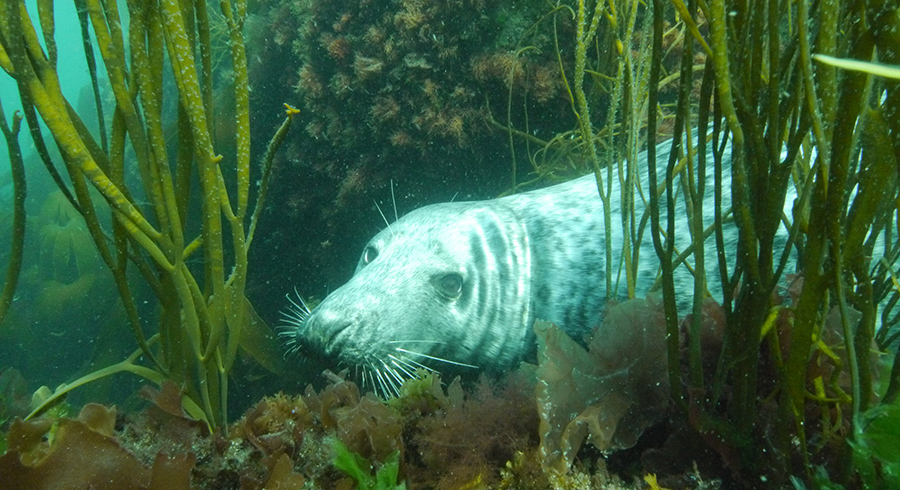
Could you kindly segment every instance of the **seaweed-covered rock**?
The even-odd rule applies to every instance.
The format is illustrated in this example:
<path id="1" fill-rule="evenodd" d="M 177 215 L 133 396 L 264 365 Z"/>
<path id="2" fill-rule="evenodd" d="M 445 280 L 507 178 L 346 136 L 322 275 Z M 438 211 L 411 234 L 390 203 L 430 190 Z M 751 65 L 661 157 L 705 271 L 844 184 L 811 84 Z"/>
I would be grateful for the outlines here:
<path id="1" fill-rule="evenodd" d="M 176 455 L 157 453 L 151 467 L 145 466 L 114 437 L 116 411 L 96 404 L 87 404 L 77 419 L 60 419 L 50 440 L 44 436 L 54 425 L 52 421 L 45 419 L 13 422 L 8 434 L 8 451 L 0 457 L 0 473 L 3 477 L 3 488 L 10 490 L 35 490 L 59 488 L 115 488 L 125 490 L 190 490 L 190 473 L 195 463 L 195 455 L 189 452 Z"/>
<path id="2" fill-rule="evenodd" d="M 395 182 L 398 213 L 432 202 L 493 197 L 509 189 L 512 181 L 507 123 L 532 138 L 546 139 L 575 125 L 554 45 L 554 17 L 562 49 L 569 49 L 573 41 L 572 19 L 540 1 L 510 3 L 493 0 L 440 1 L 436 0 L 341 0 L 325 2 L 304 1 L 262 4 L 256 18 L 248 19 L 248 51 L 256 54 L 250 72 L 260 141 L 271 133 L 281 101 L 297 105 L 302 110 L 297 122 L 303 130 L 287 140 L 277 161 L 271 191 L 273 206 L 261 227 L 279 227 L 258 234 L 267 244 L 257 249 L 279 250 L 278 256 L 304 257 L 291 265 L 264 270 L 270 288 L 284 273 L 312 284 L 298 286 L 305 296 L 323 291 L 324 281 L 347 276 L 364 241 L 384 224 L 371 202 L 382 202 L 389 216 L 390 182 Z M 303 223 L 304 233 L 286 232 L 285 223 Z M 250 298 L 259 306 L 280 295 Z M 525 139 L 516 137 L 517 152 L 526 154 Z M 534 168 L 520 164 L 520 182 Z"/>

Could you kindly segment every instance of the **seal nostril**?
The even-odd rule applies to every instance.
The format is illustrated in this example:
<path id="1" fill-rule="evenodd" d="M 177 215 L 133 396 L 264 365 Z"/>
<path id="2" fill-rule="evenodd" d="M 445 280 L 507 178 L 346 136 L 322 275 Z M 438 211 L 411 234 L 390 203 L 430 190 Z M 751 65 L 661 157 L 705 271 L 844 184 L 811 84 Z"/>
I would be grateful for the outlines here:
<path id="1" fill-rule="evenodd" d="M 333 344 L 339 341 L 342 333 L 346 332 L 350 326 L 350 323 L 345 323 L 345 324 L 330 327 L 325 333 L 325 345 Z"/>
<path id="2" fill-rule="evenodd" d="M 352 324 L 346 317 L 337 317 L 333 315 L 320 315 L 308 324 L 307 337 L 312 340 L 315 348 L 324 352 L 332 352 L 340 349 L 342 345 L 347 343 L 349 336 L 345 334 L 349 329 Z"/>

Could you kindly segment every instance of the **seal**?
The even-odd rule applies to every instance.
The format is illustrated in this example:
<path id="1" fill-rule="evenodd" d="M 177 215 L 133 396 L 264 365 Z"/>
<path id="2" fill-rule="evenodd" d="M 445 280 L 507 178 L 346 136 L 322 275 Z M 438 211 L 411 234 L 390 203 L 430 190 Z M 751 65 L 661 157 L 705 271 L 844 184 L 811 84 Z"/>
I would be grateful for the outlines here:
<path id="1" fill-rule="evenodd" d="M 615 190 L 609 198 L 613 226 L 609 236 L 604 231 L 603 211 L 593 173 L 576 180 L 525 193 L 484 201 L 431 204 L 410 212 L 374 236 L 364 248 L 353 277 L 310 312 L 298 297 L 285 315 L 287 329 L 283 333 L 294 350 L 336 358 L 340 365 L 361 368 L 363 381 L 390 393 L 406 378 L 414 377 L 417 368 L 457 370 L 461 368 L 500 372 L 516 365 L 536 351 L 532 326 L 536 318 L 553 322 L 577 340 L 599 322 L 608 299 L 604 272 L 611 267 L 623 283 L 611 297 L 624 297 L 625 284 L 621 254 L 624 238 L 620 195 Z M 638 296 L 645 295 L 657 279 L 658 263 L 648 224 L 637 246 L 640 250 L 636 280 Z M 684 291 L 689 305 L 694 279 L 683 265 L 676 270 L 676 289 Z M 714 246 L 707 246 L 708 278 L 717 274 Z M 710 190 L 704 220 L 707 227 L 713 222 L 713 198 Z M 659 145 L 657 161 L 663 166 L 668 158 L 669 142 Z M 726 234 L 726 248 L 736 249 L 737 231 Z M 646 187 L 646 152 L 640 155 L 641 180 Z M 613 263 L 606 263 L 605 241 L 612 241 Z M 682 198 L 678 226 L 679 230 L 687 230 Z M 635 215 L 640 217 L 645 209 L 640 198 L 636 198 Z M 684 243 L 675 245 L 682 251 L 691 239 L 684 235 Z"/>

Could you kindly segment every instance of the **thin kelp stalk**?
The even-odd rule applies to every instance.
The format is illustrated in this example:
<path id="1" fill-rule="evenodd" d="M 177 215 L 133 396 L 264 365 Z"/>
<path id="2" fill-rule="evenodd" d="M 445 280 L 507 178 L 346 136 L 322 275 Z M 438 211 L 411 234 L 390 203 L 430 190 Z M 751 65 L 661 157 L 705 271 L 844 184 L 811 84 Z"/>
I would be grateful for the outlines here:
<path id="1" fill-rule="evenodd" d="M 883 196 L 876 194 L 891 185 L 896 186 L 898 179 L 890 132 L 882 112 L 870 112 L 866 119 L 866 125 L 863 131 L 865 146 L 873 150 L 874 155 L 872 168 L 859 183 L 861 193 L 867 193 L 866 199 L 859 199 L 854 202 L 848 215 L 846 232 L 849 243 L 860 243 L 860 234 L 865 233 L 865 227 L 861 225 L 866 215 L 884 213 L 885 204 Z M 887 311 L 883 312 L 882 325 L 876 336 L 874 329 L 876 313 L 874 303 L 883 301 L 892 289 L 900 292 L 900 283 L 891 268 L 900 254 L 900 250 L 895 244 L 892 257 L 884 257 L 879 264 L 880 270 L 888 272 L 888 276 L 879 285 L 882 290 L 880 294 L 871 291 L 873 301 L 861 309 L 863 316 L 860 329 L 857 333 L 856 346 L 860 360 L 867 358 L 860 351 L 870 345 L 869 335 L 873 336 L 878 345 L 896 345 L 896 340 L 900 333 L 888 322 Z M 895 357 L 882 403 L 894 404 L 900 391 L 900 355 Z M 864 253 L 848 253 L 848 257 L 853 257 L 852 266 L 858 282 L 866 288 L 866 294 L 859 302 L 865 302 L 872 282 L 864 282 L 869 276 Z M 868 387 L 871 383 L 871 375 L 866 376 L 866 363 L 860 362 L 861 391 L 868 392 Z M 890 224 L 882 222 L 883 230 L 881 234 L 886 243 L 890 243 L 891 237 L 896 237 L 896 230 L 892 230 Z M 896 301 L 900 296 L 896 293 L 886 308 L 896 308 Z M 896 200 L 887 206 L 900 212 L 900 201 Z M 867 409 L 867 400 L 861 400 L 861 410 Z"/>
<path id="2" fill-rule="evenodd" d="M 257 194 L 257 198 L 249 224 L 246 242 L 246 247 L 249 249 L 255 234 L 256 227 L 265 201 L 271 176 L 272 166 L 275 154 L 286 136 L 291 126 L 294 116 L 299 113 L 299 110 L 285 103 L 286 112 L 286 118 L 275 134 L 267 147 L 266 152 L 262 161 L 262 176 L 259 183 Z"/>
<path id="3" fill-rule="evenodd" d="M 83 45 L 86 60 L 91 79 L 91 84 L 97 113 L 97 117 L 102 150 L 108 153 L 108 140 L 102 100 L 100 92 L 99 81 L 97 74 L 96 61 L 90 36 L 87 8 L 84 0 L 74 0 L 74 2 L 80 25 Z"/>
<path id="4" fill-rule="evenodd" d="M 192 6 L 194 18 L 187 18 L 195 23 L 194 27 L 189 27 L 188 31 L 194 38 L 191 42 L 198 45 L 200 60 L 200 74 L 201 90 L 208 119 L 212 121 L 215 116 L 213 102 L 213 78 L 211 28 L 206 2 L 202 0 L 193 0 Z M 215 130 L 213 125 L 209 130 Z M 213 139 L 217 136 L 212 134 Z"/>
<path id="5" fill-rule="evenodd" d="M 603 2 L 599 0 L 595 1 L 593 13 L 589 21 L 586 17 L 585 0 L 579 0 L 576 19 L 576 39 L 575 62 L 572 91 L 574 90 L 576 113 L 583 143 L 586 149 L 588 158 L 594 171 L 599 195 L 603 205 L 605 236 L 610 236 L 612 224 L 609 198 L 611 191 L 613 165 L 607 166 L 607 181 L 605 185 L 595 143 L 592 124 L 590 118 L 590 110 L 584 90 L 584 79 L 588 46 L 592 43 L 597 33 Z M 610 295 L 613 290 L 612 285 L 612 270 L 608 267 L 605 272 L 606 290 Z M 612 264 L 612 241 L 605 240 L 606 254 L 605 263 Z"/>
<path id="6" fill-rule="evenodd" d="M 713 71 L 711 67 L 711 60 L 707 57 L 700 88 L 700 97 L 697 118 L 697 182 L 695 199 L 704 202 L 706 193 L 706 176 L 712 171 L 714 175 L 714 187 L 712 191 L 714 195 L 713 210 L 715 218 L 711 226 L 717 235 L 717 264 L 722 268 L 722 277 L 727 278 L 727 267 L 724 255 L 724 247 L 718 248 L 718 238 L 722 238 L 721 233 L 721 176 L 715 177 L 715 162 L 713 170 L 707 168 L 708 157 L 717 158 L 715 147 L 708 147 L 711 143 L 707 138 L 713 89 Z M 701 383 L 695 387 L 703 387 L 702 345 L 701 338 L 703 300 L 706 294 L 705 290 L 700 291 L 699 285 L 706 289 L 709 280 L 715 281 L 721 279 L 716 277 L 706 278 L 705 248 L 706 230 L 703 230 L 704 235 L 698 239 L 695 231 L 693 238 L 695 244 L 699 239 L 700 247 L 694 254 L 698 261 L 703 261 L 696 269 L 703 268 L 703 274 L 695 274 L 694 304 L 691 312 L 695 316 L 691 325 L 691 344 L 689 348 L 689 368 L 694 378 L 699 377 Z M 702 210 L 698 218 L 696 215 L 698 207 L 695 203 L 695 217 L 700 223 L 702 230 Z M 724 296 L 723 301 L 726 305 L 725 309 L 726 313 L 730 306 L 725 298 L 730 301 L 730 296 Z M 696 9 L 695 2 L 691 1 L 691 8 L 694 13 Z M 727 288 L 727 280 L 720 283 Z M 712 393 L 718 392 L 714 387 Z M 699 368 L 694 364 L 700 364 Z"/>
<path id="7" fill-rule="evenodd" d="M 703 387 L 703 369 L 701 344 L 702 306 L 706 295 L 705 234 L 703 219 L 706 188 L 706 129 L 710 91 L 708 82 L 702 87 L 708 90 L 704 94 L 701 90 L 701 118 L 697 126 L 697 147 L 692 140 L 690 118 L 690 95 L 693 79 L 693 68 L 694 44 L 689 37 L 685 36 L 680 75 L 680 86 L 678 100 L 679 116 L 688 121 L 684 126 L 687 130 L 685 140 L 687 163 L 687 197 L 694 262 L 694 283 L 692 313 L 692 320 L 689 327 L 689 365 L 691 385 L 696 388 Z M 690 0 L 688 7 L 692 12 L 696 11 L 696 0 Z M 670 214 L 674 215 L 674 210 L 670 210 Z M 676 123 L 676 131 L 680 131 Z"/>
<path id="8" fill-rule="evenodd" d="M 665 178 L 668 218 L 666 244 L 661 239 L 660 204 L 656 190 L 659 182 L 657 174 L 656 144 L 658 92 L 660 73 L 663 29 L 664 20 L 662 0 L 653 0 L 653 40 L 652 57 L 650 66 L 648 104 L 650 108 L 648 112 L 647 157 L 649 178 L 651 221 L 651 230 L 654 247 L 659 258 L 662 272 L 663 295 L 666 323 L 668 368 L 671 394 L 673 399 L 682 404 L 682 396 L 679 363 L 679 342 L 677 310 L 675 298 L 672 257 L 674 242 L 674 205 L 671 180 L 674 163 L 671 157 L 668 163 Z M 677 143 L 673 142 L 672 156 L 677 155 Z"/>
<path id="9" fill-rule="evenodd" d="M 811 13 L 808 2 L 799 2 L 795 15 L 787 15 L 792 6 L 770 0 L 759 8 L 713 0 L 706 7 L 670 0 L 701 47 L 705 43 L 694 19 L 708 19 L 710 49 L 701 89 L 698 139 L 702 142 L 708 118 L 712 116 L 715 170 L 716 239 L 724 300 L 725 341 L 711 386 L 697 385 L 708 381 L 701 369 L 696 339 L 698 323 L 691 325 L 688 364 L 694 389 L 691 401 L 700 430 L 713 430 L 750 465 L 788 468 L 788 455 L 797 452 L 805 462 L 847 423 L 856 434 L 860 418 L 873 399 L 872 374 L 869 369 L 873 338 L 883 347 L 892 334 L 874 335 L 878 304 L 885 304 L 897 236 L 882 230 L 894 224 L 889 214 L 896 208 L 898 139 L 889 125 L 897 121 L 884 117 L 900 99 L 889 82 L 884 98 L 869 87 L 868 73 L 889 73 L 875 68 L 848 75 L 813 63 L 813 52 L 863 60 L 886 56 L 900 57 L 896 52 L 900 19 L 894 5 L 855 5 L 846 13 L 839 1 L 819 2 Z M 734 269 L 729 273 L 723 230 L 723 173 L 731 171 L 733 215 L 740 233 Z M 758 418 L 767 416 L 760 408 L 773 399 L 779 399 L 780 420 L 774 434 L 759 434 Z M 700 175 L 691 176 L 688 168 L 689 217 L 697 218 Z M 799 261 L 799 274 L 786 294 L 778 286 L 780 277 L 795 260 Z M 814 446 L 810 447 L 810 410 L 818 410 L 824 422 Z M 777 444 L 772 457 L 760 457 L 754 441 L 763 436 Z M 798 192 L 791 217 L 783 213 L 789 178 Z M 702 265 L 697 241 L 700 229 L 694 221 L 691 232 L 696 265 Z M 714 111 L 705 108 L 714 78 L 716 94 Z M 812 363 L 825 364 L 835 372 L 823 376 Z M 871 268 L 869 263 L 884 253 L 883 268 Z M 694 316 L 698 314 L 699 279 L 695 286 Z M 730 153 L 731 169 L 723 165 L 722 149 Z M 778 371 L 777 379 L 761 378 L 769 368 Z M 884 235 L 884 250 L 876 250 L 878 235 Z M 727 420 L 721 420 L 721 402 L 728 406 Z M 723 144 L 722 137 L 733 140 L 729 149 Z M 728 128 L 720 135 L 720 117 Z M 689 138 L 686 152 L 694 162 Z M 893 329 L 886 315 L 883 328 Z M 853 20 L 865 16 L 871 25 Z M 851 308 L 861 313 L 859 321 L 851 313 Z M 679 93 L 679 105 L 689 96 Z M 710 149 L 701 143 L 698 154 Z M 737 293 L 732 312 L 732 291 Z M 785 18 L 794 24 L 785 29 Z"/>
<path id="10" fill-rule="evenodd" d="M 724 0 L 712 0 L 709 4 L 709 13 L 710 43 L 719 105 L 728 124 L 728 128 L 732 134 L 732 162 L 733 174 L 732 181 L 734 213 L 741 231 L 741 239 L 747 255 L 753 257 L 757 254 L 754 240 L 753 224 L 750 215 L 747 174 L 744 162 L 744 137 L 742 127 L 735 109 L 733 100 L 727 37 L 726 14 Z M 760 274 L 754 260 L 749 263 L 749 273 L 751 281 L 758 282 Z"/>
<path id="11" fill-rule="evenodd" d="M 574 20 L 576 14 L 568 5 L 557 5 L 528 28 L 516 44 L 514 57 L 507 74 L 506 126 L 500 128 L 507 133 L 511 160 L 511 182 L 510 193 L 515 193 L 520 185 L 518 181 L 518 161 L 515 146 L 515 136 L 524 137 L 526 145 L 526 151 L 530 152 L 530 145 L 536 140 L 546 149 L 548 144 L 535 138 L 530 132 L 528 126 L 528 105 L 527 92 L 522 102 L 524 111 L 525 131 L 517 131 L 514 127 L 512 118 L 513 114 L 513 99 L 516 71 L 519 66 L 519 59 L 526 53 L 530 51 L 540 52 L 539 48 L 531 45 L 521 46 L 526 36 L 534 32 L 547 20 L 553 19 L 554 33 L 554 41 L 562 80 L 571 99 L 571 92 L 559 52 L 558 45 L 559 41 L 556 30 L 556 14 L 564 10 L 568 11 Z M 573 111 L 577 112 L 573 104 Z M 490 121 L 494 124 L 499 126 L 496 122 Z M 538 170 L 536 164 L 534 170 Z"/>
<path id="12" fill-rule="evenodd" d="M 648 85 L 647 68 L 650 63 L 650 41 L 643 38 L 636 60 L 632 50 L 625 48 L 631 45 L 641 2 L 610 3 L 598 2 L 593 4 L 593 13 L 588 17 L 589 6 L 581 1 L 576 12 L 564 5 L 557 5 L 547 16 L 567 9 L 572 15 L 576 26 L 575 45 L 574 74 L 572 82 L 567 78 L 557 35 L 557 23 L 554 15 L 554 37 L 561 79 L 578 124 L 577 129 L 570 132 L 557 134 L 550 143 L 538 141 L 546 149 L 576 134 L 585 159 L 594 171 L 603 207 L 607 211 L 613 185 L 621 186 L 621 222 L 615 226 L 621 226 L 626 239 L 621 250 L 613 250 L 611 242 L 606 241 L 606 260 L 610 260 L 613 253 L 621 255 L 620 268 L 605 270 L 609 298 L 621 297 L 620 282 L 623 267 L 625 274 L 625 293 L 628 298 L 635 297 L 636 274 L 640 240 L 646 220 L 635 216 L 634 203 L 641 185 L 637 162 L 642 136 L 644 114 L 647 110 L 646 89 Z M 590 89 L 592 98 L 600 92 L 607 92 L 597 81 L 605 77 L 614 84 L 605 97 L 606 126 L 595 134 L 590 116 L 592 109 L 585 90 Z M 602 66 L 604 49 L 614 49 L 615 77 L 607 77 L 589 66 L 588 48 L 596 51 L 595 65 Z M 511 138 L 517 136 L 529 141 L 536 140 L 528 134 L 515 131 L 508 117 L 506 127 L 501 126 Z M 607 235 L 612 232 L 612 217 L 604 210 L 604 228 Z M 600 15 L 607 19 L 608 28 L 601 37 Z M 606 152 L 601 156 L 597 149 L 599 143 Z M 602 166 L 600 158 L 613 163 Z M 585 74 L 589 74 L 593 77 L 585 83 Z M 649 18 L 644 22 L 649 26 Z"/>
<path id="13" fill-rule="evenodd" d="M 861 410 L 868 406 L 872 383 L 868 362 L 859 362 L 867 358 L 874 332 L 874 304 L 870 276 L 864 265 L 872 250 L 864 250 L 866 224 L 873 224 L 877 211 L 877 203 L 885 190 L 870 181 L 878 167 L 874 160 L 868 157 L 874 148 L 866 148 L 867 162 L 858 162 L 858 157 L 853 150 L 858 145 L 856 127 L 860 124 L 864 127 L 870 126 L 871 118 L 864 113 L 864 101 L 871 94 L 866 89 L 868 77 L 861 73 L 845 73 L 839 87 L 836 82 L 835 68 L 819 63 L 817 67 L 817 76 L 826 80 L 820 86 L 822 93 L 834 80 L 834 92 L 822 98 L 824 108 L 827 104 L 831 111 L 824 113 L 830 118 L 832 172 L 830 186 L 849 187 L 851 177 L 860 178 L 859 191 L 850 209 L 852 214 L 848 214 L 846 201 L 843 195 L 840 204 L 840 213 L 831 217 L 830 234 L 831 255 L 834 263 L 833 280 L 841 319 L 851 384 L 851 410 L 850 414 L 851 434 L 856 432 Z M 871 57 L 873 46 L 869 41 L 855 43 L 854 56 Z M 863 314 L 855 333 L 850 323 L 849 309 L 851 305 Z M 836 117 L 836 107 L 861 115 L 860 120 Z M 834 53 L 833 40 L 820 40 L 831 52 L 820 46 L 820 52 Z M 855 301 L 848 298 L 854 279 L 859 286 Z M 882 173 L 883 182 L 891 182 L 890 174 Z M 858 33 L 855 27 L 849 33 L 855 37 Z M 859 164 L 869 168 L 856 168 Z"/>
<path id="14" fill-rule="evenodd" d="M 22 82 L 17 80 L 17 83 L 22 101 L 22 111 L 29 129 L 30 134 L 35 145 L 35 150 L 54 182 L 67 200 L 80 215 L 82 213 L 79 205 L 71 191 L 63 180 L 62 176 L 54 164 L 50 155 L 43 137 L 42 130 L 37 117 L 34 106 L 30 101 L 26 91 L 23 91 L 23 86 Z M 7 67 L 8 63 L 10 71 L 12 68 L 10 59 L 6 59 L 3 65 L 3 70 L 8 72 Z"/>
<path id="15" fill-rule="evenodd" d="M 237 119 L 235 156 L 227 159 L 215 152 L 210 119 L 213 114 L 209 24 L 205 3 L 128 1 L 130 23 L 122 25 L 117 3 L 85 0 L 84 8 L 95 36 L 115 100 L 108 151 L 97 143 L 62 95 L 55 67 L 55 43 L 51 2 L 40 2 L 39 12 L 47 53 L 43 51 L 23 2 L 5 1 L 0 16 L 0 66 L 18 81 L 26 115 L 34 104 L 57 143 L 75 191 L 75 199 L 102 259 L 112 271 L 139 349 L 125 361 L 92 373 L 59 388 L 41 407 L 84 383 L 120 372 L 132 372 L 158 384 L 167 379 L 184 388 L 183 405 L 187 413 L 214 428 L 226 423 L 228 376 L 253 313 L 245 296 L 248 248 L 270 176 L 271 160 L 296 111 L 292 111 L 268 150 L 263 171 L 263 181 L 252 217 L 248 217 L 250 179 L 249 90 L 242 29 L 247 7 L 243 1 L 220 3 L 229 34 Z M 136 311 L 127 272 L 128 265 L 135 265 L 158 298 L 161 309 L 157 334 L 147 337 Z M 171 63 L 179 101 L 177 153 L 172 163 L 167 150 L 163 109 L 164 62 Z M 141 193 L 149 203 L 143 210 L 136 206 L 135 192 L 125 183 L 125 164 L 135 164 L 140 174 Z M 103 228 L 97 206 L 88 191 L 88 182 L 100 192 L 112 213 L 112 237 Z M 196 175 L 200 183 L 201 218 L 198 224 L 188 222 L 192 175 Z M 277 356 L 273 338 L 253 339 L 256 355 Z M 234 264 L 226 264 L 223 219 L 227 221 Z M 186 260 L 194 254 L 202 255 L 202 276 L 198 279 Z M 234 175 L 235 185 L 229 190 L 226 175 Z M 125 155 L 128 142 L 134 150 L 133 158 Z M 224 172 L 221 165 L 233 165 L 234 172 Z M 136 363 L 140 355 L 151 367 Z M 194 57 L 195 51 L 201 53 L 199 64 Z"/>
<path id="16" fill-rule="evenodd" d="M 751 181 L 748 166 L 755 163 L 747 161 L 744 130 L 735 105 L 732 80 L 731 53 L 732 46 L 728 39 L 725 0 L 713 0 L 709 5 L 710 42 L 717 92 L 717 100 L 732 136 L 731 161 L 731 186 L 733 214 L 739 231 L 738 267 L 744 270 L 744 283 L 726 334 L 725 347 L 729 355 L 736 358 L 733 374 L 734 392 L 730 410 L 739 438 L 747 439 L 754 426 L 757 412 L 757 398 L 759 325 L 768 307 L 769 290 L 767 277 L 763 277 L 759 265 L 758 236 L 750 196 L 750 188 L 759 181 Z M 745 54 L 743 61 L 748 62 L 752 57 Z M 755 46 L 742 46 L 752 50 Z M 754 41 L 746 44 L 759 44 Z"/>
<path id="17" fill-rule="evenodd" d="M 839 225 L 831 219 L 840 220 L 844 188 L 830 186 L 831 179 L 839 178 L 831 167 L 836 162 L 831 162 L 830 139 L 826 133 L 813 82 L 810 54 L 808 24 L 809 14 L 806 0 L 798 2 L 798 31 L 800 58 L 799 62 L 804 80 L 807 109 L 806 113 L 811 120 L 817 148 L 815 165 L 813 169 L 816 178 L 811 201 L 819 205 L 812 206 L 805 253 L 805 261 L 812 266 L 805 269 L 804 286 L 796 308 L 796 318 L 791 339 L 792 345 L 784 366 L 785 385 L 783 411 L 790 411 L 799 439 L 803 459 L 808 458 L 804 408 L 806 396 L 805 381 L 810 348 L 813 342 L 818 317 L 827 299 L 827 293 L 834 284 L 830 282 L 831 276 L 825 269 L 828 249 L 829 229 Z M 788 431 L 783 427 L 781 449 L 788 449 Z"/>
<path id="18" fill-rule="evenodd" d="M 900 43 L 900 9 L 896 0 L 875 0 L 866 4 L 866 16 L 871 24 L 871 34 L 878 49 L 880 62 L 894 66 L 900 66 L 900 52 L 896 48 Z M 887 89 L 881 113 L 881 127 L 890 130 L 879 133 L 880 139 L 884 144 L 880 145 L 882 156 L 892 152 L 894 162 L 900 162 L 900 86 L 900 78 L 895 73 L 893 79 L 885 83 Z M 896 355 L 893 363 L 888 389 L 883 403 L 894 403 L 900 394 L 900 355 Z M 894 195 L 893 210 L 896 229 L 894 235 L 893 261 L 896 261 L 899 253 L 897 238 L 900 234 L 900 195 Z M 892 300 L 894 311 L 897 312 L 897 300 L 900 295 L 900 284 L 894 272 L 889 269 L 894 262 L 883 261 L 888 265 L 882 271 L 889 271 L 891 277 L 884 281 L 889 289 L 892 280 L 895 290 Z M 885 230 L 885 238 L 891 237 L 890 230 Z M 897 176 L 895 172 L 894 189 L 897 185 Z M 882 184 L 887 184 L 890 180 L 882 180 Z M 856 58 L 865 60 L 869 58 Z"/>
<path id="19" fill-rule="evenodd" d="M 847 288 L 850 292 L 849 304 L 862 314 L 855 334 L 845 328 L 845 343 L 848 353 L 853 381 L 852 425 L 854 429 L 859 422 L 859 414 L 869 408 L 870 397 L 864 394 L 872 393 L 872 373 L 867 358 L 875 336 L 877 299 L 875 299 L 868 263 L 873 247 L 865 245 L 866 224 L 872 224 L 874 236 L 881 234 L 875 231 L 885 224 L 876 224 L 876 218 L 883 212 L 881 186 L 894 180 L 891 175 L 895 170 L 883 156 L 890 153 L 890 145 L 884 135 L 886 128 L 879 114 L 866 111 L 860 123 L 865 129 L 860 139 L 869 154 L 876 158 L 869 159 L 868 171 L 855 170 L 860 173 L 858 184 L 859 193 L 847 212 L 841 233 L 845 246 L 843 261 L 850 273 L 838 270 L 844 274 L 843 281 L 852 287 L 851 272 L 859 290 L 855 296 L 851 287 Z M 869 77 L 862 73 L 846 72 L 837 105 L 845 110 L 863 113 L 866 99 L 871 97 Z M 858 145 L 855 127 L 846 117 L 835 120 L 834 139 L 835 159 L 849 161 L 853 167 L 857 158 L 850 150 Z M 853 48 L 854 57 L 870 58 L 874 47 L 868 36 Z M 846 315 L 847 304 L 841 302 L 842 324 Z M 881 144 L 875 143 L 876 135 L 881 136 Z M 844 285 L 839 284 L 845 296 Z"/>
<path id="20" fill-rule="evenodd" d="M 514 57 L 507 74 L 507 98 L 506 113 L 507 133 L 510 145 L 511 161 L 511 191 L 515 192 L 518 184 L 517 179 L 518 167 L 513 136 L 514 137 L 512 118 L 513 89 L 515 78 L 515 73 L 518 66 L 520 56 L 525 52 L 531 50 L 538 50 L 533 46 L 527 46 L 516 50 Z M 527 99 L 525 99 L 524 105 L 526 109 L 526 124 L 525 131 L 528 132 L 527 121 Z"/>
<path id="21" fill-rule="evenodd" d="M 26 226 L 25 211 L 25 201 L 27 194 L 24 165 L 18 140 L 19 133 L 23 116 L 17 112 L 13 115 L 11 128 L 8 123 L 0 100 L 0 131 L 2 131 L 7 144 L 13 187 L 13 214 L 12 241 L 10 249 L 10 256 L 5 279 L 0 297 L 0 325 L 2 325 L 10 306 L 13 302 L 21 270 Z"/>
<path id="22" fill-rule="evenodd" d="M 642 185 L 638 169 L 642 124 L 647 107 L 646 91 L 650 58 L 651 43 L 648 37 L 642 37 L 638 60 L 633 59 L 632 51 L 623 47 L 632 45 L 640 2 L 628 2 L 621 9 L 626 20 L 624 33 L 619 33 L 617 3 L 610 4 L 610 22 L 614 36 L 617 55 L 616 78 L 610 100 L 607 122 L 607 134 L 608 160 L 615 163 L 618 178 L 614 185 L 620 185 L 621 211 L 621 223 L 624 238 L 622 253 L 625 272 L 627 298 L 636 298 L 637 269 L 640 256 L 640 244 L 645 222 L 635 214 L 635 202 Z M 617 275 L 615 295 L 620 296 L 618 289 L 619 279 Z M 651 21 L 648 16 L 644 21 L 644 27 L 649 26 Z M 614 131 L 617 126 L 622 129 Z"/>

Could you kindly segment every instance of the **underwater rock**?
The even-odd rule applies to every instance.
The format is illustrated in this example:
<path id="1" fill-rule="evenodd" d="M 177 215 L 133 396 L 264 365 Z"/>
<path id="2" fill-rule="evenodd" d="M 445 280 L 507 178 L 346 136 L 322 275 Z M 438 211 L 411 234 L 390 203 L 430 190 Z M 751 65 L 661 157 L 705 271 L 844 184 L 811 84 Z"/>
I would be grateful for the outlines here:
<path id="1" fill-rule="evenodd" d="M 190 490 L 190 473 L 196 460 L 192 453 L 171 456 L 159 453 L 151 468 L 145 466 L 113 437 L 116 415 L 115 408 L 107 408 L 97 404 L 87 404 L 77 419 L 60 419 L 51 439 L 46 439 L 45 434 L 51 430 L 52 423 L 49 419 L 15 420 L 8 432 L 8 451 L 0 457 L 0 473 L 3 477 L 3 488 L 9 490 L 34 490 L 68 488 L 114 488 L 120 490 Z"/>
<path id="2" fill-rule="evenodd" d="M 253 257 L 255 270 L 266 270 L 264 291 L 276 284 L 296 284 L 306 297 L 324 290 L 323 285 L 347 275 L 347 267 L 380 219 L 371 201 L 384 202 L 391 182 L 397 184 L 399 213 L 426 203 L 450 200 L 457 192 L 464 199 L 493 197 L 510 187 L 510 134 L 492 121 L 502 119 L 531 138 L 551 140 L 555 134 L 568 131 L 574 122 L 554 43 L 554 22 L 545 21 L 555 16 L 560 50 L 573 50 L 574 24 L 567 14 L 552 14 L 553 6 L 540 2 L 461 1 L 341 0 L 326 2 L 292 2 L 279 0 L 256 5 L 259 18 L 248 25 L 248 51 L 255 55 L 251 61 L 253 107 L 261 120 L 277 112 L 274 102 L 290 101 L 303 111 L 298 121 L 307 134 L 287 140 L 275 163 L 278 178 L 272 180 L 270 216 L 261 223 L 259 249 L 279 250 L 278 257 L 297 256 L 305 259 L 286 263 L 267 257 Z M 262 314 L 277 309 L 278 295 L 257 294 L 250 298 Z M 262 141 L 269 137 L 275 120 L 254 125 Z M 287 223 L 304 223 L 304 233 L 290 233 L 283 227 Z M 516 152 L 526 151 L 526 144 L 542 145 L 517 139 Z M 523 180 L 532 167 L 521 165 L 518 179 Z"/>

